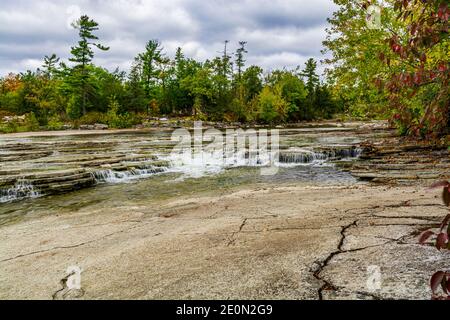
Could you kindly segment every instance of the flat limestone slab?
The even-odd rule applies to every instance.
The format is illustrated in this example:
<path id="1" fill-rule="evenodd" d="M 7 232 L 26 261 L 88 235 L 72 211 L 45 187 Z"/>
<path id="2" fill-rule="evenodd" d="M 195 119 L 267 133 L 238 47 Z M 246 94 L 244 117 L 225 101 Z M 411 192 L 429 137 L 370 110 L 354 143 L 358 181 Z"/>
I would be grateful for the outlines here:
<path id="1" fill-rule="evenodd" d="M 103 203 L 57 214 L 29 218 L 0 227 L 0 299 L 214 299 L 430 299 L 429 278 L 436 268 L 450 268 L 450 255 L 416 244 L 419 230 L 436 226 L 449 210 L 441 206 L 436 194 L 427 192 L 420 187 L 377 187 L 361 185 L 350 187 L 327 187 L 273 186 L 244 189 L 222 196 L 188 198 L 157 203 Z M 60 281 L 66 276 L 68 266 L 79 266 L 82 270 L 82 292 L 73 292 L 63 288 Z M 382 285 L 374 293 L 367 287 L 368 269 L 377 265 L 381 271 Z"/>

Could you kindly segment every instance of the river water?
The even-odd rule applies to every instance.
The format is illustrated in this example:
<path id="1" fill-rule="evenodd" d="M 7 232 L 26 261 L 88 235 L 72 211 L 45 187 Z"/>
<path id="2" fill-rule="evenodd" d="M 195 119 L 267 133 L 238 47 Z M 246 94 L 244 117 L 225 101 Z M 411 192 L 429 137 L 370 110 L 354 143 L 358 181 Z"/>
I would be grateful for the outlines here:
<path id="1" fill-rule="evenodd" d="M 356 132 L 355 127 L 321 126 L 311 126 L 303 128 L 279 129 L 280 150 L 277 154 L 276 175 L 262 175 L 260 170 L 268 164 L 257 156 L 250 162 L 251 153 L 250 148 L 231 162 L 226 163 L 216 156 L 200 162 L 188 161 L 184 158 L 173 154 L 175 143 L 172 130 L 160 130 L 80 135 L 63 135 L 18 137 L 14 136 L 0 136 L 0 225 L 43 215 L 55 215 L 68 213 L 82 209 L 107 209 L 119 206 L 132 208 L 144 204 L 159 203 L 181 197 L 188 198 L 203 194 L 214 195 L 226 194 L 243 186 L 298 185 L 338 185 L 359 183 L 350 174 L 341 169 L 342 164 L 357 160 L 361 152 L 360 143 L 367 139 L 369 135 Z M 94 181 L 94 185 L 58 195 L 60 175 L 74 170 L 83 170 L 80 179 Z M 45 183 L 39 181 L 40 174 L 45 176 Z M 63 182 L 61 188 L 68 187 Z"/>

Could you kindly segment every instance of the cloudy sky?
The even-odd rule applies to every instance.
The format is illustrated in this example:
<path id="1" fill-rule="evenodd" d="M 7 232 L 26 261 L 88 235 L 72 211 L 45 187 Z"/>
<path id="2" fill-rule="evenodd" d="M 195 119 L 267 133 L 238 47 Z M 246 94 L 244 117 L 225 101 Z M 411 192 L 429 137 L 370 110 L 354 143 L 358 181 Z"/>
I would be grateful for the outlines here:
<path id="1" fill-rule="evenodd" d="M 247 58 L 248 64 L 258 64 L 267 70 L 285 67 L 291 68 L 303 64 L 309 57 L 322 58 L 320 52 L 325 35 L 326 19 L 335 8 L 331 0 L 133 0 L 63 0 L 56 1 L 42 0 L 38 1 L 26 0 L 0 0 L 0 76 L 13 72 L 35 69 L 41 65 L 42 57 L 55 53 L 64 59 L 68 58 L 71 45 L 77 42 L 77 32 L 70 27 L 70 23 L 82 14 L 87 14 L 100 24 L 99 36 L 104 44 L 111 47 L 110 51 L 98 53 L 94 62 L 111 70 L 118 67 L 127 72 L 134 56 L 143 51 L 146 41 L 150 39 L 159 39 L 168 55 L 172 57 L 178 45 L 182 47 L 186 55 L 199 60 L 203 60 L 216 56 L 223 48 L 223 40 L 230 40 L 230 50 L 235 50 L 239 40 L 247 41 L 248 54 Z"/>

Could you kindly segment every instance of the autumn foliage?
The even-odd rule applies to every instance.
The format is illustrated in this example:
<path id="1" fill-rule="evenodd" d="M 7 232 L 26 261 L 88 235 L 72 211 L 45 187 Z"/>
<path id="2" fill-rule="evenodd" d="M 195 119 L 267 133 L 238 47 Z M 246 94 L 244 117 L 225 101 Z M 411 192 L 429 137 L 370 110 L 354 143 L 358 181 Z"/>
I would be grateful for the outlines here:
<path id="1" fill-rule="evenodd" d="M 434 138 L 448 130 L 449 122 L 449 54 L 448 21 L 450 14 L 449 1 L 435 0 L 396 0 L 394 8 L 398 14 L 397 18 L 407 25 L 405 32 L 401 34 L 392 32 L 388 42 L 391 49 L 395 54 L 397 59 L 393 61 L 383 53 L 380 53 L 379 58 L 390 67 L 396 64 L 396 71 L 392 73 L 384 84 L 388 91 L 390 104 L 396 111 L 393 120 L 403 126 L 408 133 L 417 136 Z M 412 105 L 412 101 L 423 105 L 423 110 L 419 113 Z M 382 79 L 376 79 L 378 84 L 382 83 Z"/>
<path id="2" fill-rule="evenodd" d="M 448 214 L 441 224 L 437 233 L 433 231 L 429 230 L 422 234 L 419 240 L 419 244 L 425 244 L 429 239 L 434 239 L 434 245 L 439 251 L 444 250 L 450 250 L 450 214 Z M 450 300 L 450 271 L 437 271 L 432 277 L 430 281 L 430 285 L 433 295 L 433 299 L 440 300 Z M 442 188 L 442 196 L 444 204 L 448 207 L 450 207 L 450 182 L 446 181 L 441 181 L 432 185 L 430 189 Z M 442 291 L 442 294 L 439 293 L 439 287 Z"/>

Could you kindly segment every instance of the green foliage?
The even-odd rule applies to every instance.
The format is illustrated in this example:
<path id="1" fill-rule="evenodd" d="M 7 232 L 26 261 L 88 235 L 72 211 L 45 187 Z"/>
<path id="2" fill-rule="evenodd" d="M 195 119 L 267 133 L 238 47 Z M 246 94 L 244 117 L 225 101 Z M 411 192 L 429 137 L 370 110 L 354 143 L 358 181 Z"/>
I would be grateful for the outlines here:
<path id="1" fill-rule="evenodd" d="M 19 132 L 38 131 L 40 128 L 39 122 L 33 112 L 26 114 L 23 118 L 23 120 L 18 118 L 17 117 L 5 123 L 0 123 L 0 132 L 3 133 L 14 133 Z"/>
<path id="2" fill-rule="evenodd" d="M 247 43 L 248 42 L 242 41 L 239 42 L 239 47 L 236 52 L 235 57 L 236 55 L 236 62 L 235 62 L 237 69 L 237 82 L 240 83 L 242 74 L 242 71 L 245 66 L 245 61 L 246 63 L 244 56 L 248 52 L 245 47 Z"/>
<path id="3" fill-rule="evenodd" d="M 25 121 L 23 126 L 25 129 L 25 131 L 38 131 L 40 127 L 39 123 L 34 113 L 32 112 L 25 116 Z"/>
<path id="4" fill-rule="evenodd" d="M 268 124 L 272 124 L 275 122 L 280 122 L 285 120 L 287 115 L 288 107 L 288 103 L 283 99 L 281 90 L 280 86 L 276 86 L 275 88 L 265 87 L 262 91 L 259 97 L 259 109 L 258 107 L 259 115 L 259 120 L 264 123 Z"/>
<path id="5" fill-rule="evenodd" d="M 80 99 L 76 95 L 72 95 L 69 99 L 67 104 L 66 111 L 67 114 L 69 118 L 73 120 L 78 119 L 79 119 L 82 113 L 81 111 L 80 104 Z"/>
<path id="6" fill-rule="evenodd" d="M 401 125 L 406 127 L 408 134 L 423 138 L 434 139 L 449 132 L 450 113 L 449 94 L 449 82 L 450 78 L 449 57 L 450 42 L 448 35 L 448 22 L 450 14 L 450 7 L 448 3 L 440 0 L 424 1 L 409 0 L 405 1 L 395 1 L 394 8 L 397 15 L 397 21 L 404 24 L 408 32 L 404 34 L 393 33 L 386 37 L 390 49 L 399 68 L 389 73 L 383 87 L 388 91 L 389 105 L 395 112 L 394 119 Z M 380 54 L 380 61 L 387 65 L 391 65 L 391 59 L 387 59 L 384 54 Z M 376 79 L 382 84 L 382 79 Z"/>
<path id="7" fill-rule="evenodd" d="M 367 27 L 365 8 L 359 0 L 333 0 L 338 5 L 338 9 L 329 20 L 331 26 L 327 31 L 327 38 L 324 42 L 325 49 L 324 53 L 330 53 L 331 57 L 325 60 L 328 65 L 327 74 L 329 81 L 337 90 L 344 108 L 351 115 L 363 118 L 372 117 L 378 114 L 383 114 L 387 103 L 386 94 L 375 85 L 374 78 L 385 75 L 389 71 L 388 67 L 383 65 L 377 56 L 383 51 L 387 58 L 391 56 L 384 40 L 387 30 L 401 31 L 401 26 L 397 24 L 391 7 L 392 0 L 383 2 L 382 28 L 373 30 Z M 394 63 L 390 68 L 395 68 Z"/>
<path id="8" fill-rule="evenodd" d="M 70 65 L 63 62 L 54 54 L 45 56 L 41 69 L 7 77 L 0 79 L 0 111 L 18 115 L 33 113 L 39 124 L 51 130 L 58 130 L 64 127 L 63 123 L 70 121 L 75 128 L 82 124 L 91 125 L 98 123 L 107 124 L 112 128 L 126 128 L 143 122 L 142 115 L 158 117 L 162 115 L 191 116 L 195 119 L 216 121 L 273 123 L 280 122 L 309 120 L 319 117 L 331 117 L 336 111 L 335 92 L 318 83 L 315 60 L 310 59 L 301 75 L 298 71 L 275 70 L 263 78 L 263 70 L 258 66 L 245 67 L 246 41 L 241 41 L 234 55 L 234 63 L 227 49 L 228 41 L 225 41 L 224 53 L 211 60 L 200 62 L 186 57 L 181 48 L 177 49 L 174 59 L 167 58 L 159 40 L 151 40 L 146 43 L 144 52 L 137 55 L 128 74 L 118 69 L 112 72 L 93 64 L 94 49 L 105 51 L 109 49 L 100 44 L 95 34 L 99 28 L 97 22 L 86 16 L 82 16 L 73 25 L 78 32 L 79 40 L 71 50 Z M 26 127 L 18 123 L 2 124 L 2 131 L 14 132 Z M 32 130 L 37 129 L 35 124 L 28 127 Z"/>
<path id="9" fill-rule="evenodd" d="M 142 119 L 137 115 L 133 115 L 128 113 L 120 114 L 119 111 L 121 107 L 114 95 L 110 100 L 108 111 L 105 118 L 107 123 L 110 128 L 118 129 L 129 128 L 136 124 L 141 123 Z M 98 122 L 101 123 L 103 122 Z"/>
<path id="10" fill-rule="evenodd" d="M 247 103 L 251 101 L 260 94 L 263 88 L 263 83 L 262 79 L 263 69 L 258 66 L 251 66 L 243 72 L 242 80 L 242 84 L 245 91 L 244 94 L 245 100 Z"/>
<path id="11" fill-rule="evenodd" d="M 63 123 L 58 115 L 52 115 L 48 120 L 47 127 L 46 125 L 47 130 L 53 131 L 62 130 L 64 127 L 64 123 Z"/>
<path id="12" fill-rule="evenodd" d="M 90 112 L 80 118 L 78 122 L 81 124 L 86 125 L 103 124 L 107 124 L 108 122 L 107 117 L 108 116 L 103 113 L 97 112 Z"/>
<path id="13" fill-rule="evenodd" d="M 358 0 L 333 0 L 339 8 L 329 20 L 331 26 L 327 31 L 328 35 L 324 44 L 331 57 L 325 61 L 331 66 L 327 71 L 327 76 L 342 107 L 348 114 L 362 118 L 375 118 L 390 119 L 397 125 L 399 133 L 422 137 L 435 138 L 448 132 L 450 123 L 449 108 L 449 91 L 448 87 L 450 71 L 448 66 L 450 47 L 448 32 L 448 19 L 450 12 L 448 1 L 436 0 L 427 1 L 413 0 L 399 0 L 377 1 L 373 3 L 382 7 L 381 26 L 376 29 L 368 28 L 366 20 L 368 3 L 362 3 Z"/>
<path id="14" fill-rule="evenodd" d="M 79 102 L 82 114 L 85 115 L 87 111 L 87 107 L 89 96 L 92 90 L 92 86 L 89 85 L 90 71 L 89 66 L 94 56 L 94 53 L 91 47 L 94 46 L 103 51 L 109 50 L 109 48 L 101 45 L 102 44 L 91 42 L 99 38 L 92 33 L 98 30 L 98 23 L 88 17 L 89 16 L 84 15 L 73 24 L 72 26 L 79 31 L 79 39 L 78 46 L 72 47 L 71 51 L 72 57 L 68 60 L 77 64 L 71 71 L 70 74 L 72 78 L 71 84 L 74 92 L 77 92 L 81 98 Z M 73 109 L 79 105 L 72 105 Z"/>

